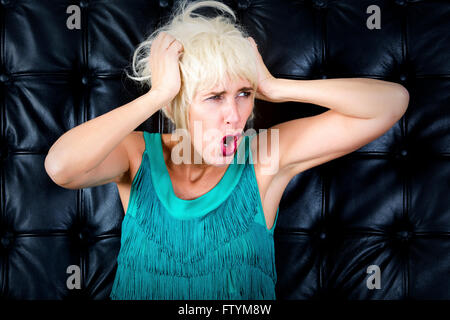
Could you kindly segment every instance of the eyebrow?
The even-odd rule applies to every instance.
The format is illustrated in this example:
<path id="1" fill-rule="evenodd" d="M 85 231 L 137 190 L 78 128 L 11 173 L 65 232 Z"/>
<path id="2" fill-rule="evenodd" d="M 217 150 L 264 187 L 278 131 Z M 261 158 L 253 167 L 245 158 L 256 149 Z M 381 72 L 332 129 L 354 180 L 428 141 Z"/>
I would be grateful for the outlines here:
<path id="1" fill-rule="evenodd" d="M 211 92 L 204 94 L 204 96 L 213 95 L 221 95 L 225 93 L 227 93 L 227 91 L 222 91 L 220 92 Z M 238 90 L 239 91 L 253 91 L 253 88 L 251 87 L 243 87 Z"/>

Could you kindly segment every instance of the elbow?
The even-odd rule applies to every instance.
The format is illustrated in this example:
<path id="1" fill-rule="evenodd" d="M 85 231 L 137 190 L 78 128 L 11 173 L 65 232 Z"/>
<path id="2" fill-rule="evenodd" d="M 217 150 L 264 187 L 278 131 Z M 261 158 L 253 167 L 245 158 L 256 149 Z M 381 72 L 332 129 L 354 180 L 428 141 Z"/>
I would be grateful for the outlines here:
<path id="1" fill-rule="evenodd" d="M 63 171 L 57 161 L 52 160 L 51 154 L 47 154 L 44 161 L 44 167 L 47 174 L 54 183 L 60 186 L 62 186 L 67 182 L 62 178 L 61 174 Z"/>
<path id="2" fill-rule="evenodd" d="M 399 118 L 400 118 L 405 114 L 408 107 L 410 98 L 408 90 L 403 86 L 399 84 L 397 92 L 398 98 L 397 106 Z"/>
<path id="3" fill-rule="evenodd" d="M 410 99 L 408 90 L 403 86 L 399 84 L 396 84 L 394 93 L 391 101 L 389 110 L 392 112 L 388 112 L 395 121 L 396 122 L 400 120 L 406 112 L 409 104 L 409 99 Z"/>

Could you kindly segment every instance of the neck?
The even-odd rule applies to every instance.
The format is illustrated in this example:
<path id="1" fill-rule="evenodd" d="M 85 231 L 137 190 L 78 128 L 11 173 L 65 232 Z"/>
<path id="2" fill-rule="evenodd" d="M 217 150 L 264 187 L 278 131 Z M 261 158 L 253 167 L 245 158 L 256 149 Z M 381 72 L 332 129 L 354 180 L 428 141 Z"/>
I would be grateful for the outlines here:
<path id="1" fill-rule="evenodd" d="M 172 161 L 171 154 L 172 150 L 180 141 L 170 141 L 166 144 L 162 138 L 163 143 L 163 147 L 166 151 L 167 155 L 165 160 L 168 169 L 184 180 L 186 180 L 193 183 L 201 179 L 206 176 L 215 175 L 219 174 L 226 170 L 227 166 L 217 166 L 211 165 L 206 163 L 201 156 L 197 152 L 191 143 L 191 158 L 189 163 L 185 163 L 183 160 L 180 164 L 176 164 Z M 195 163 L 194 158 L 202 159 L 201 163 Z M 184 160 L 183 149 L 181 149 L 180 154 Z"/>

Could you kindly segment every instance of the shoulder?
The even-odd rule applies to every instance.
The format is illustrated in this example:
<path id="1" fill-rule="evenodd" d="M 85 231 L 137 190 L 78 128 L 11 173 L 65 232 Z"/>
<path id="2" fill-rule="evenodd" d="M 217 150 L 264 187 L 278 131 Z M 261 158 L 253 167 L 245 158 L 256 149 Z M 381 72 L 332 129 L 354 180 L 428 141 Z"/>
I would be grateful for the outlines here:
<path id="1" fill-rule="evenodd" d="M 272 178 L 278 174 L 279 174 L 279 157 L 278 142 L 273 139 L 267 132 L 271 131 L 263 131 L 262 133 L 256 134 L 249 136 L 249 161 L 251 160 L 256 173 L 260 176 L 264 176 Z"/>
<path id="2" fill-rule="evenodd" d="M 267 171 L 267 156 L 262 155 L 265 153 L 261 150 L 262 147 L 261 140 L 258 134 L 254 134 L 256 135 L 249 136 L 249 151 L 248 160 L 253 168 L 262 200 L 264 202 L 265 195 L 268 188 L 273 179 L 275 174 Z"/>
<path id="3" fill-rule="evenodd" d="M 145 146 L 144 131 L 134 131 L 128 135 L 126 139 L 128 139 L 127 144 L 126 142 L 126 147 L 130 157 L 130 161 L 133 156 L 143 155 L 141 154 L 145 151 Z"/>
<path id="4" fill-rule="evenodd" d="M 144 136 L 144 131 L 134 131 L 128 135 L 125 139 L 125 145 L 128 155 L 130 167 L 129 172 L 129 176 L 131 182 L 139 167 L 142 159 L 142 156 L 146 148 Z"/>
<path id="5" fill-rule="evenodd" d="M 292 175 L 289 168 L 280 169 L 279 164 L 279 157 L 278 142 L 272 140 L 270 130 L 262 133 L 256 134 L 250 138 L 250 153 L 253 166 L 263 205 L 271 207 L 278 206 L 279 199 L 283 193 L 288 183 L 291 179 Z"/>

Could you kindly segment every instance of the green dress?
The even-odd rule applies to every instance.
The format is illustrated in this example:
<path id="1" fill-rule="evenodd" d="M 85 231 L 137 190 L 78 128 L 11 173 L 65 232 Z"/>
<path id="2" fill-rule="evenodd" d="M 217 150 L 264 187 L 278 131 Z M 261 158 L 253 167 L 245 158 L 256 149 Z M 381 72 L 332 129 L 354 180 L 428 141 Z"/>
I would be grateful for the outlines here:
<path id="1" fill-rule="evenodd" d="M 231 300 L 235 299 L 256 300 L 275 300 L 275 285 L 277 281 L 273 233 L 278 216 L 278 208 L 274 225 L 269 231 L 266 226 L 250 150 L 250 140 L 257 135 L 248 136 L 244 135 L 240 145 L 224 175 L 215 187 L 205 194 L 193 200 L 180 199 L 174 193 L 171 180 L 163 156 L 161 134 L 144 131 L 145 147 L 141 164 L 132 183 L 128 208 L 122 224 L 121 246 L 117 259 L 117 269 L 110 297 L 114 300 L 150 299 L 159 300 Z"/>

